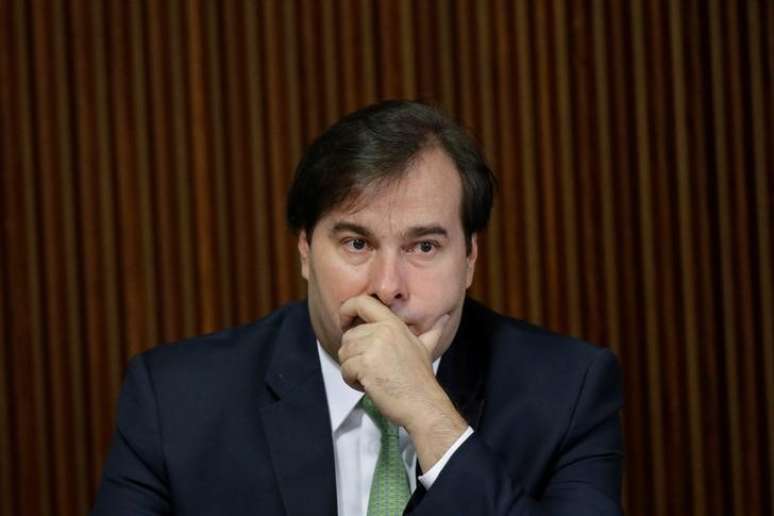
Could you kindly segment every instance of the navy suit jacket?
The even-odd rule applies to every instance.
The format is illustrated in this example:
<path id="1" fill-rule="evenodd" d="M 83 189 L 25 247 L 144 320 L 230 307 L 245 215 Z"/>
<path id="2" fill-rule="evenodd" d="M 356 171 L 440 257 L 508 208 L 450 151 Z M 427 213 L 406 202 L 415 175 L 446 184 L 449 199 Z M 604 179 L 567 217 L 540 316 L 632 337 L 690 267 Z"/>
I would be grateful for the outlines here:
<path id="1" fill-rule="evenodd" d="M 337 509 L 333 444 L 324 386 L 306 302 L 283 308 L 252 324 L 148 351 L 130 361 L 118 406 L 117 427 L 92 515 L 153 515 L 336 515 Z M 428 492 L 419 485 L 404 513 L 413 515 L 620 515 L 620 487 L 623 457 L 619 413 L 622 404 L 619 368 L 611 352 L 501 316 L 468 299 L 457 335 L 442 360 L 436 377 L 475 431 L 454 454 Z"/>

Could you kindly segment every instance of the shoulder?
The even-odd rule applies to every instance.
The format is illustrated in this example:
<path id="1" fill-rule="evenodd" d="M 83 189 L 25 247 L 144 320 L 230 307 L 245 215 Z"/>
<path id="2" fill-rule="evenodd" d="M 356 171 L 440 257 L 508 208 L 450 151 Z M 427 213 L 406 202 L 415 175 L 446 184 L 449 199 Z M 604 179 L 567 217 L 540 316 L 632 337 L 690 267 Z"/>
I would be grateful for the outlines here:
<path id="1" fill-rule="evenodd" d="M 556 392 L 567 390 L 577 392 L 587 380 L 588 375 L 600 374 L 618 376 L 618 368 L 615 356 L 611 351 L 574 337 L 558 334 L 530 323 L 494 312 L 475 301 L 468 299 L 465 304 L 465 323 L 469 341 L 476 347 L 482 347 L 488 358 L 488 377 L 504 387 L 510 387 L 513 391 Z"/>
<path id="2" fill-rule="evenodd" d="M 130 359 L 129 368 L 145 368 L 153 382 L 171 385 L 191 385 L 193 381 L 203 385 L 227 382 L 229 378 L 236 379 L 246 375 L 260 379 L 271 361 L 278 346 L 287 335 L 289 326 L 295 330 L 308 323 L 306 303 L 300 302 L 287 305 L 254 322 L 216 332 L 157 346 Z"/>
<path id="3" fill-rule="evenodd" d="M 536 358 L 553 356 L 560 353 L 565 359 L 593 360 L 600 354 L 609 353 L 605 349 L 577 338 L 556 333 L 526 321 L 500 314 L 471 299 L 466 299 L 464 323 L 468 333 L 479 336 L 480 340 L 485 341 L 492 352 L 499 352 L 530 355 Z"/>

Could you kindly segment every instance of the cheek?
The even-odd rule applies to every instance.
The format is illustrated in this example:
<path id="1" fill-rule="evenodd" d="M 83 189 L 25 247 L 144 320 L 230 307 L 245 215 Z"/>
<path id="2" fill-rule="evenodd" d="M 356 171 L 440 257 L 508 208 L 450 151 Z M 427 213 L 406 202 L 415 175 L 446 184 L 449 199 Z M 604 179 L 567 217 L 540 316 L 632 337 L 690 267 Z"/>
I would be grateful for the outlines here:
<path id="1" fill-rule="evenodd" d="M 326 302 L 332 310 L 337 310 L 340 305 L 349 298 L 359 295 L 365 290 L 367 282 L 367 275 L 363 268 L 359 268 L 338 262 L 331 261 L 320 264 L 315 269 L 315 275 L 320 288 L 321 294 L 326 298 Z"/>
<path id="2" fill-rule="evenodd" d="M 466 276 L 464 268 L 452 267 L 447 269 L 441 269 L 434 271 L 416 271 L 411 280 L 412 311 L 416 315 L 424 319 L 426 324 L 432 324 L 439 315 L 453 311 L 464 300 Z"/>

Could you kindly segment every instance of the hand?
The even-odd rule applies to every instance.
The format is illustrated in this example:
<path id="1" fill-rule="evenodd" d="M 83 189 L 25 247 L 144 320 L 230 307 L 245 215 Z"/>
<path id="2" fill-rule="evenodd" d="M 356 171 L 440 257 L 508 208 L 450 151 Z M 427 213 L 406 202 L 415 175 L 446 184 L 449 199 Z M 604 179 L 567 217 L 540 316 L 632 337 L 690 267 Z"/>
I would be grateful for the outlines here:
<path id="1" fill-rule="evenodd" d="M 426 472 L 467 428 L 467 424 L 459 414 L 433 374 L 431 356 L 450 316 L 442 315 L 429 331 L 417 336 L 390 309 L 374 298 L 364 295 L 347 300 L 340 308 L 341 320 L 361 319 L 364 323 L 344 332 L 338 355 L 344 380 L 352 387 L 366 392 L 383 415 L 409 432 L 416 447 L 421 465 Z"/>

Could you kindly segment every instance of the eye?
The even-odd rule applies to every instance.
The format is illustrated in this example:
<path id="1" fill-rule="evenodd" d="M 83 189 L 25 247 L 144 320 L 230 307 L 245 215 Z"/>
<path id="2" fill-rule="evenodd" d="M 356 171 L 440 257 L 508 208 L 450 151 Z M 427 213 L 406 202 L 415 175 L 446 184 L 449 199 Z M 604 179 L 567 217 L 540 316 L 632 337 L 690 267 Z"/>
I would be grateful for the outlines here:
<path id="1" fill-rule="evenodd" d="M 440 247 L 438 243 L 433 241 L 421 241 L 415 243 L 409 248 L 409 252 L 418 254 L 424 256 L 430 256 L 434 254 L 438 249 Z"/>
<path id="2" fill-rule="evenodd" d="M 353 251 L 362 251 L 366 249 L 368 243 L 364 239 L 360 238 L 352 238 L 344 241 L 344 244 L 347 249 Z"/>

